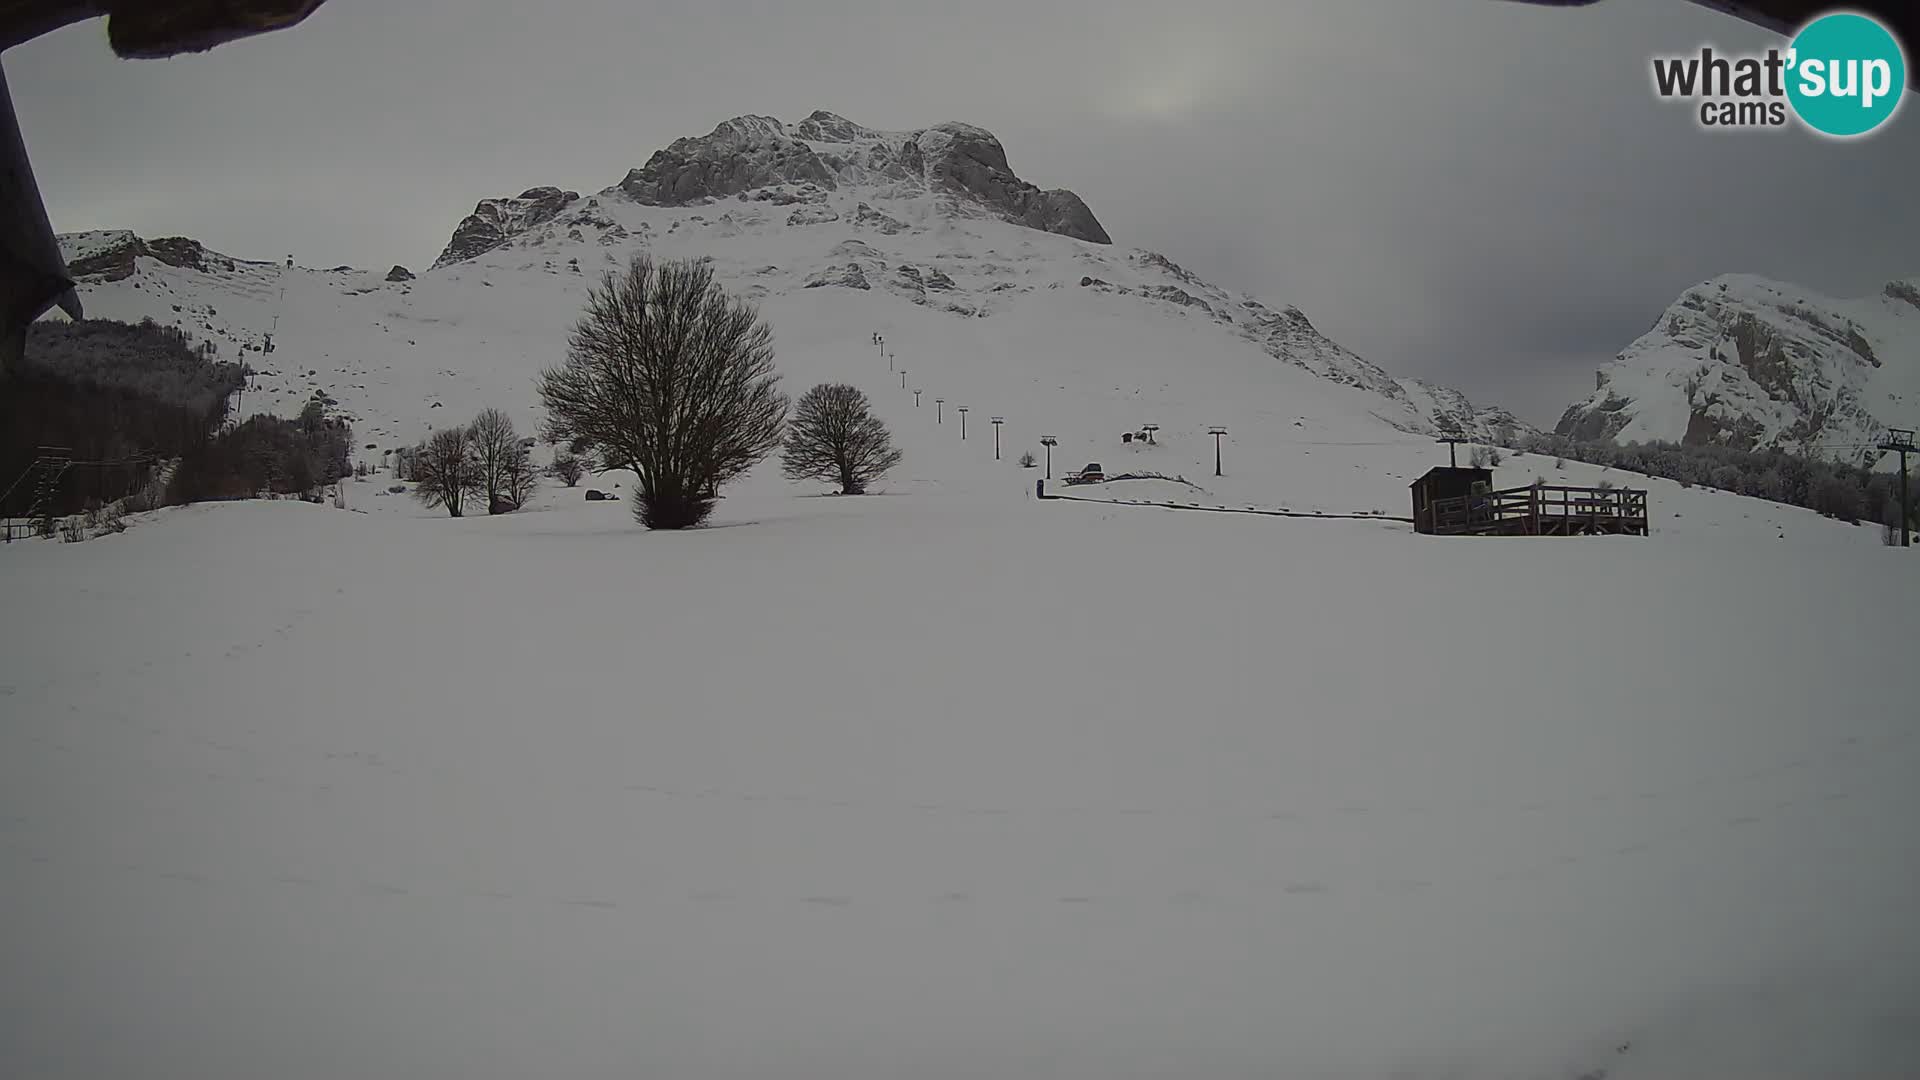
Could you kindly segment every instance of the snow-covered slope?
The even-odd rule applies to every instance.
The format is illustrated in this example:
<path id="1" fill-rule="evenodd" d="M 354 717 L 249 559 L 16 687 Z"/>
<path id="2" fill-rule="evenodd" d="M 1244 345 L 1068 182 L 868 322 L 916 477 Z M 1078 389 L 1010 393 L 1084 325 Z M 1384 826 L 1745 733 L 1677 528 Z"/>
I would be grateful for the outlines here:
<path id="1" fill-rule="evenodd" d="M 1911 428 L 1920 416 L 1920 279 L 1891 281 L 1875 296 L 1842 300 L 1822 296 L 1794 286 L 1748 275 L 1728 275 L 1702 283 L 1683 294 L 1647 332 L 1598 373 L 1595 393 L 1566 411 L 1556 430 L 1582 440 L 1665 441 L 1779 448 L 1844 461 L 1872 461 L 1888 427 Z"/>
<path id="2" fill-rule="evenodd" d="M 185 240 L 145 241 L 128 234 L 69 237 L 90 315 L 176 324 L 243 354 L 260 372 L 240 407 L 294 413 L 315 391 L 338 400 L 364 441 L 384 451 L 491 404 L 531 417 L 537 369 L 557 360 L 590 285 L 637 253 L 710 259 L 724 282 L 760 302 L 774 328 L 781 367 L 794 383 L 841 377 L 874 353 L 870 334 L 881 332 L 916 387 L 1009 419 L 1008 433 L 1029 444 L 1044 429 L 1081 429 L 1103 446 L 1145 422 L 1202 433 L 1209 424 L 1229 424 L 1240 441 L 1299 437 L 1298 425 L 1354 441 L 1430 434 L 1448 423 L 1489 438 L 1514 421 L 1502 410 L 1477 408 L 1455 392 L 1393 377 L 1317 332 L 1302 312 L 1215 287 L 1154 252 L 1117 248 L 1073 193 L 1041 190 L 1011 174 L 997 140 L 980 129 L 952 123 L 909 133 L 876 132 L 820 112 L 795 125 L 743 116 L 698 139 L 681 139 L 613 186 L 585 198 L 555 187 L 482 202 L 458 227 L 434 268 L 409 281 L 347 268 L 324 270 L 230 259 Z"/>

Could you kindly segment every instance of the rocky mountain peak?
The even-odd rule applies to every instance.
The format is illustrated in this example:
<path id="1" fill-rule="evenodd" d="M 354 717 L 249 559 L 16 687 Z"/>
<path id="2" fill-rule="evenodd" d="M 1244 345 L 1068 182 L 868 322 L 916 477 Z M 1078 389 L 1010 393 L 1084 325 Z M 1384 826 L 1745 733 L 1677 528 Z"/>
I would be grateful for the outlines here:
<path id="1" fill-rule="evenodd" d="M 1749 275 L 1729 274 L 1687 288 L 1650 329 L 1597 373 L 1593 395 L 1569 407 L 1557 426 L 1557 433 L 1582 440 L 1661 441 L 1778 449 L 1855 462 L 1876 456 L 1870 446 L 1886 428 L 1910 415 L 1920 389 L 1920 288 L 1902 280 L 1888 283 L 1877 296 L 1836 300 L 1796 286 Z"/>
<path id="2" fill-rule="evenodd" d="M 878 133 L 854 123 L 846 118 L 825 110 L 817 110 L 795 126 L 794 131 L 799 138 L 819 142 L 851 143 L 859 140 L 876 138 Z"/>
<path id="3" fill-rule="evenodd" d="M 1069 190 L 1043 190 L 1021 179 L 1011 170 L 1004 147 L 991 132 L 971 124 L 950 122 L 911 132 L 880 132 L 821 109 L 790 128 L 774 118 L 748 115 L 723 122 L 706 136 L 679 138 L 628 174 L 618 186 L 629 197 L 645 205 L 684 206 L 771 187 L 810 184 L 827 191 L 862 184 L 892 184 L 905 191 L 935 192 L 971 202 L 1002 218 L 1032 228 L 1102 244 L 1112 241 L 1083 200 Z"/>

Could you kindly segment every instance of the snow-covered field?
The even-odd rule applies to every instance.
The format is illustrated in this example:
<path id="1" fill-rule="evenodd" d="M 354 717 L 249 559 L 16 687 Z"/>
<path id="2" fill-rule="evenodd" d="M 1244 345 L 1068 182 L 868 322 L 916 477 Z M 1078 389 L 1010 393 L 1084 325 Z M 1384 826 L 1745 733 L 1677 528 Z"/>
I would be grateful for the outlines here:
<path id="1" fill-rule="evenodd" d="M 1913 1076 L 1920 1068 L 1916 748 L 1905 635 L 1920 581 L 1844 527 L 1812 519 L 1789 542 L 1749 529 L 1733 544 L 1706 523 L 1643 540 L 1438 540 L 1389 523 L 1271 519 L 1036 501 L 1010 481 L 957 491 L 905 478 L 889 496 L 804 498 L 764 478 L 723 501 L 716 528 L 680 535 L 642 533 L 625 507 L 554 489 L 522 515 L 453 521 L 352 483 L 354 513 L 284 501 L 173 509 L 119 537 L 0 550 L 9 617 L 0 633 L 0 1074 L 25 1077 L 1490 1077 Z M 1695 504 L 1759 505 L 1691 491 Z"/>
<path id="2" fill-rule="evenodd" d="M 1504 460 L 1496 484 L 1617 482 L 1651 490 L 1650 538 L 1436 540 L 1387 520 L 1277 518 L 1039 500 L 1016 457 L 1055 435 L 1054 477 L 1086 464 L 1182 477 L 1072 489 L 1076 497 L 1405 516 L 1408 482 L 1447 457 L 1425 432 L 1446 393 L 1391 379 L 1293 317 L 1201 283 L 1161 260 L 943 210 L 936 200 L 845 188 L 801 206 L 640 207 L 605 193 L 500 248 L 396 284 L 362 272 L 250 264 L 208 273 L 141 257 L 135 275 L 82 288 L 92 315 L 181 325 L 261 370 L 240 408 L 294 414 L 317 390 L 351 416 L 364 462 L 495 405 L 533 426 L 535 372 L 557 360 L 591 281 L 632 252 L 711 257 L 722 281 L 762 303 L 791 394 L 828 379 L 863 388 L 907 455 L 874 496 L 842 499 L 783 482 L 772 462 L 726 494 L 712 528 L 652 535 L 583 488 L 633 485 L 616 473 L 545 493 L 518 515 L 450 520 L 375 482 L 345 484 L 349 511 L 279 501 L 169 509 L 101 540 L 0 547 L 0 1077 L 834 1080 L 1273 1078 L 1887 1078 L 1920 1076 L 1920 795 L 1909 638 L 1920 578 L 1873 534 L 1798 509 L 1527 455 Z M 1216 478 L 1212 424 L 1229 427 Z M 1157 422 L 1155 446 L 1120 438 Z"/>

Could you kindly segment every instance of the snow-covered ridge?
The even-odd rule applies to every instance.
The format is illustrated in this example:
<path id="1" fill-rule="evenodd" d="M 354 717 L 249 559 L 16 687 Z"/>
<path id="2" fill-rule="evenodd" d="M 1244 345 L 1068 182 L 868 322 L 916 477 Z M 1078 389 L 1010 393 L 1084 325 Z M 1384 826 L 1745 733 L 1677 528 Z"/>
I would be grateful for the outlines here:
<path id="1" fill-rule="evenodd" d="M 1844 461 L 1872 461 L 1880 456 L 1872 447 L 1890 427 L 1912 427 L 1920 401 L 1920 279 L 1894 280 L 1867 298 L 1838 299 L 1754 275 L 1719 276 L 1689 289 L 1662 314 L 1654 326 L 1597 373 L 1593 395 L 1567 409 L 1556 430 L 1563 434 L 1587 440 L 1664 441 L 1781 449 Z"/>
<path id="2" fill-rule="evenodd" d="M 893 327 L 898 350 L 918 353 L 916 372 L 932 381 L 934 355 L 1009 409 L 1036 389 L 1062 396 L 1048 411 L 1101 419 L 1099 431 L 1192 413 L 1201 428 L 1245 415 L 1324 423 L 1348 439 L 1393 438 L 1454 427 L 1488 440 L 1517 425 L 1505 410 L 1480 408 L 1455 391 L 1395 377 L 1327 338 L 1300 310 L 1218 287 L 1159 254 L 1032 227 L 965 193 L 1005 162 L 998 143 L 981 128 L 949 123 L 911 132 L 877 132 L 827 112 L 790 126 L 763 116 L 727 121 L 706 138 L 676 142 L 678 166 L 655 168 L 654 183 L 672 175 L 740 190 L 672 205 L 625 181 L 591 195 L 545 186 L 479 204 L 432 269 L 418 275 L 245 262 L 182 238 L 148 241 L 126 232 L 67 237 L 89 314 L 132 320 L 150 317 L 247 356 L 259 374 L 240 407 L 295 414 L 314 392 L 335 399 L 367 440 L 384 449 L 485 405 L 530 410 L 535 373 L 556 358 L 592 284 L 637 254 L 709 260 L 721 282 L 763 306 L 779 336 L 782 364 L 844 379 L 835 366 L 868 347 L 870 332 Z M 754 146 L 793 155 L 727 153 Z"/>

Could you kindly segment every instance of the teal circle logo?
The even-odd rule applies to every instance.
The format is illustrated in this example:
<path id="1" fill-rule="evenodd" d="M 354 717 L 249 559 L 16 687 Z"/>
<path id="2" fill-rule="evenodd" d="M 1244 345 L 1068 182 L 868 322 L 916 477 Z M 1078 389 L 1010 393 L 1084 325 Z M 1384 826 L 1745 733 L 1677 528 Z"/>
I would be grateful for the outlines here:
<path id="1" fill-rule="evenodd" d="M 1898 40 L 1876 20 L 1860 14 L 1842 12 L 1824 15 L 1804 26 L 1790 44 L 1787 95 L 1796 114 L 1811 128 L 1826 135 L 1845 138 L 1868 134 L 1883 125 L 1898 108 L 1906 89 L 1905 60 Z"/>

